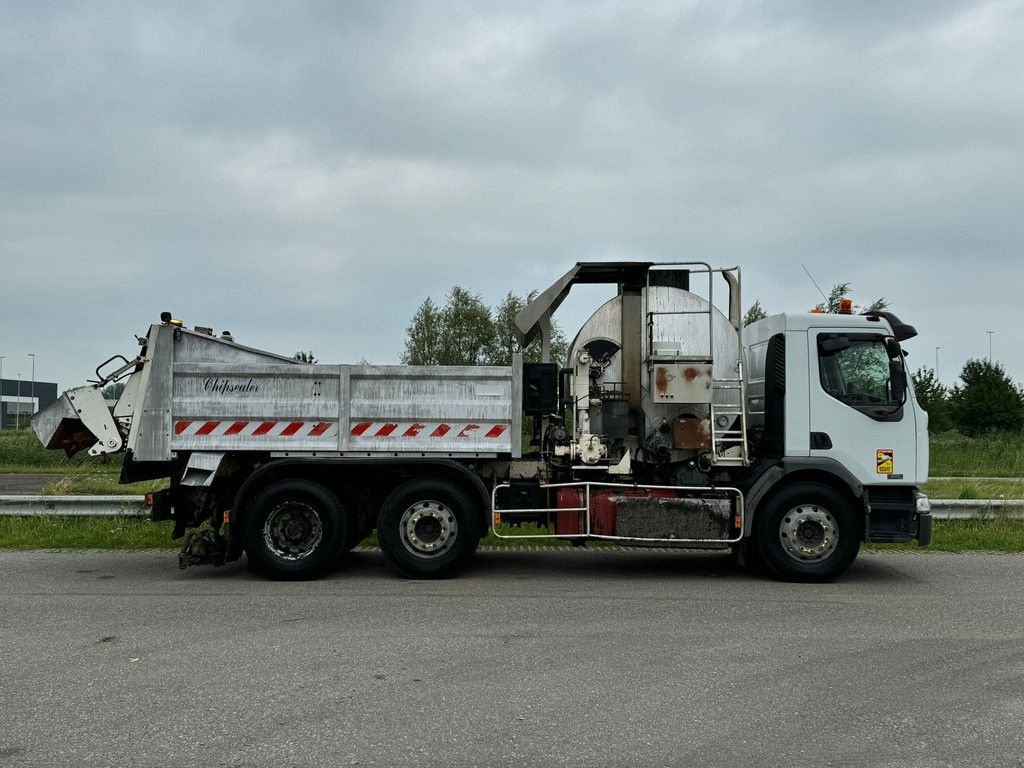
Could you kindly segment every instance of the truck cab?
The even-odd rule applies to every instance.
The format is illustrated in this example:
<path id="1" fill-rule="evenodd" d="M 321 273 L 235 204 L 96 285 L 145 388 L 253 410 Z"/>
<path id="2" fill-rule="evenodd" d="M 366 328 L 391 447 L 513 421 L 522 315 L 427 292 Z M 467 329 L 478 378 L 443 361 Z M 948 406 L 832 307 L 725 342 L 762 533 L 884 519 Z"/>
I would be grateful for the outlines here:
<path id="1" fill-rule="evenodd" d="M 778 480 L 797 477 L 819 480 L 857 498 L 864 510 L 864 541 L 891 542 L 930 540 L 930 517 L 921 522 L 919 513 L 928 511 L 927 501 L 917 488 L 928 480 L 928 415 L 916 401 L 901 345 L 917 332 L 887 311 L 857 315 L 812 313 L 780 314 L 756 322 L 742 330 L 749 375 L 747 401 L 754 450 L 763 464 L 772 464 Z"/>

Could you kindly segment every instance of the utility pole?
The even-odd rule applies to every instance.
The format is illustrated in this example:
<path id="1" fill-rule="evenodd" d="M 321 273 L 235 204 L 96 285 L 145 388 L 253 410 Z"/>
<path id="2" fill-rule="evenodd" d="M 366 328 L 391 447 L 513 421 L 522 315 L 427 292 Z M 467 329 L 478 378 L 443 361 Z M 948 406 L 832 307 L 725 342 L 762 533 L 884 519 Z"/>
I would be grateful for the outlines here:
<path id="1" fill-rule="evenodd" d="M 28 355 L 32 360 L 32 367 L 30 391 L 31 407 L 32 413 L 36 411 L 34 393 L 35 375 L 35 353 L 28 353 Z"/>
<path id="2" fill-rule="evenodd" d="M 988 334 L 989 348 L 989 363 L 992 364 L 992 338 L 995 331 L 993 330 L 989 330 L 985 332 Z"/>

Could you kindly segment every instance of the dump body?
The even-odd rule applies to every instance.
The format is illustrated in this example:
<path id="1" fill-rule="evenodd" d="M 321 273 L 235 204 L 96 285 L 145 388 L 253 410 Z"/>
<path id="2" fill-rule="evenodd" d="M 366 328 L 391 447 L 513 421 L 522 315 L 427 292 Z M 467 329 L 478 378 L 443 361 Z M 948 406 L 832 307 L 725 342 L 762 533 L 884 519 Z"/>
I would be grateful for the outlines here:
<path id="1" fill-rule="evenodd" d="M 450 457 L 517 457 L 521 455 L 520 424 L 521 363 L 510 366 L 421 366 L 309 365 L 202 333 L 168 325 L 152 325 L 145 350 L 112 415 L 129 433 L 124 445 L 137 462 L 169 462 L 179 454 L 200 451 L 374 456 L 431 455 Z M 96 442 L 80 404 L 97 392 L 88 386 L 66 393 L 56 404 L 35 417 L 34 427 L 41 442 L 50 448 L 68 447 L 71 453 Z M 101 440 L 97 453 L 121 448 L 121 440 Z M 104 405 L 100 416 L 110 418 Z"/>
<path id="2" fill-rule="evenodd" d="M 520 454 L 518 399 L 521 375 L 517 367 L 376 366 L 370 365 L 309 365 L 193 331 L 166 325 L 151 326 L 146 361 L 131 377 L 118 407 L 131 422 L 127 448 L 138 462 L 165 462 L 186 451 L 251 451 L 278 454 L 311 453 L 342 456 L 409 455 L 516 457 Z"/>

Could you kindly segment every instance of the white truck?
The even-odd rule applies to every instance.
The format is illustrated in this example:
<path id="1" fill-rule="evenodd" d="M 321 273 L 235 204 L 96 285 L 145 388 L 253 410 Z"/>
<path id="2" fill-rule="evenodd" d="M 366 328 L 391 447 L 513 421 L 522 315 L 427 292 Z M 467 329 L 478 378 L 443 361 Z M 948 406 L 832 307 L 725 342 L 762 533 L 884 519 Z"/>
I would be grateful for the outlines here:
<path id="1" fill-rule="evenodd" d="M 134 357 L 95 381 L 67 392 L 32 421 L 45 447 L 97 455 L 125 451 L 121 482 L 170 478 L 168 490 L 154 495 L 153 519 L 174 521 L 174 538 L 185 537 L 180 565 L 237 560 L 245 551 L 250 565 L 275 578 L 315 578 L 375 529 L 382 552 L 399 574 L 427 578 L 458 571 L 489 528 L 496 536 L 604 540 L 627 546 L 732 549 L 741 560 L 760 560 L 782 579 L 822 581 L 841 575 L 855 558 L 862 541 L 927 545 L 932 534 L 928 500 L 917 487 L 928 479 L 927 415 L 914 400 L 901 344 L 917 332 L 891 314 L 779 314 L 741 328 L 739 268 L 717 269 L 703 263 L 579 263 L 523 309 L 515 320 L 523 347 L 539 339 L 542 362 L 525 363 L 518 354 L 510 367 L 314 365 L 239 344 L 228 332 L 186 327 L 167 312 L 139 340 Z M 617 293 L 593 313 L 571 342 L 565 367 L 549 361 L 552 316 L 574 284 L 607 284 Z M 126 377 L 125 390 L 111 409 L 100 395 L 101 386 Z"/>

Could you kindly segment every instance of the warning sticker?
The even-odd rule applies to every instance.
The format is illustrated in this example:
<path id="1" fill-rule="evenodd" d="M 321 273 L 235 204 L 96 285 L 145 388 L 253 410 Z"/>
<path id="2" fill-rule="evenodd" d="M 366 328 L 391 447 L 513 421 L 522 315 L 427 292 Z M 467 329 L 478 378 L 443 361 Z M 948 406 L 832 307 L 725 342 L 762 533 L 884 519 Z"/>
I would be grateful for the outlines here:
<path id="1" fill-rule="evenodd" d="M 894 470 L 894 451 L 891 449 L 878 449 L 876 452 L 876 473 L 885 475 L 892 474 Z"/>

